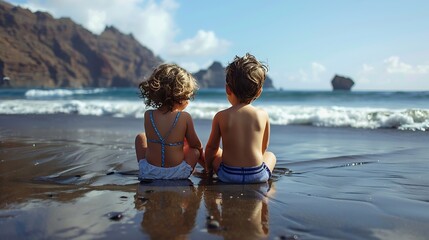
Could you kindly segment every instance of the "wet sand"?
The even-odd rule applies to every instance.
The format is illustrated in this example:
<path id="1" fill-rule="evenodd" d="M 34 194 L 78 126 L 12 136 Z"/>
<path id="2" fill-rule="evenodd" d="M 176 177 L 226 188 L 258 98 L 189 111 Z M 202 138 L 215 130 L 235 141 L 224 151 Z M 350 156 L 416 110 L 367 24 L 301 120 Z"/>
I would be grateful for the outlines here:
<path id="1" fill-rule="evenodd" d="M 213 179 L 207 179 L 198 167 L 197 172 L 186 181 L 157 181 L 140 183 L 137 179 L 137 165 L 134 153 L 133 141 L 136 133 L 142 130 L 142 120 L 136 119 L 69 115 L 0 115 L 0 239 L 115 239 L 119 238 L 136 239 L 370 239 L 426 239 L 429 234 L 429 151 L 427 147 L 429 136 L 427 132 L 408 132 L 389 129 L 369 130 L 342 128 L 319 128 L 307 126 L 272 126 L 270 149 L 277 155 L 279 160 L 272 181 L 266 184 L 238 185 L 223 184 Z M 204 144 L 207 140 L 211 121 L 196 121 L 195 126 Z"/>

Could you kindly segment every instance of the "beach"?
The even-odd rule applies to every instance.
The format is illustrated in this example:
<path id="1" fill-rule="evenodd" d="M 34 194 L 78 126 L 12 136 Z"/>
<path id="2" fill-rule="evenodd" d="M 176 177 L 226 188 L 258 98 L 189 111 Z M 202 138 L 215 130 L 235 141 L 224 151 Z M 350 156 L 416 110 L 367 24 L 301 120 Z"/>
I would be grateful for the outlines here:
<path id="1" fill-rule="evenodd" d="M 139 182 L 137 178 L 137 163 L 134 151 L 134 136 L 143 129 L 143 119 L 111 116 L 86 116 L 74 114 L 0 114 L 0 238 L 5 239 L 115 239 L 119 238 L 136 239 L 371 239 L 426 239 L 429 234 L 429 170 L 427 145 L 429 138 L 428 131 L 403 131 L 395 129 L 365 129 L 345 127 L 318 127 L 306 125 L 272 125 L 269 149 L 277 155 L 278 161 L 272 179 L 266 184 L 233 185 L 206 178 L 199 166 L 188 181 L 169 181 Z M 195 128 L 204 145 L 207 141 L 212 121 L 205 119 L 195 119 Z"/>
<path id="2" fill-rule="evenodd" d="M 258 1 L 233 1 L 223 2 L 171 0 L 86 1 L 0 0 L 0 240 L 180 239 L 203 240 L 219 239 L 238 240 L 429 240 L 429 53 L 427 32 L 429 1 L 311 1 Z M 224 161 L 224 181 L 241 171 L 242 181 L 269 180 L 256 184 L 227 184 L 211 173 L 212 167 L 218 171 L 218 158 L 214 157 L 219 135 Z M 201 156 L 188 179 L 162 180 L 150 179 L 188 175 L 197 155 Z M 201 150 L 207 151 L 208 161 L 217 164 L 205 168 Z M 202 143 L 202 149 L 195 136 L 194 129 Z M 277 157 L 275 168 L 271 152 Z"/>

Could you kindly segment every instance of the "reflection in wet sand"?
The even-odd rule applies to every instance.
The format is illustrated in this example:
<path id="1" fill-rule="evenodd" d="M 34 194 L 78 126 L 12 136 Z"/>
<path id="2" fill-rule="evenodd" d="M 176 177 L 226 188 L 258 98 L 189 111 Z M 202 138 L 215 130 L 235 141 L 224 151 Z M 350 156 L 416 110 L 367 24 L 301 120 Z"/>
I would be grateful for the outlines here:
<path id="1" fill-rule="evenodd" d="M 135 208 L 144 211 L 141 223 L 142 230 L 153 239 L 186 239 L 195 226 L 197 213 L 199 208 L 202 197 L 201 187 L 193 185 L 190 180 L 175 180 L 165 181 L 157 181 L 142 183 L 138 184 L 137 193 L 135 196 Z"/>
<path id="2" fill-rule="evenodd" d="M 134 201 L 136 210 L 144 212 L 141 222 L 142 232 L 149 235 L 151 239 L 186 239 L 206 233 L 212 236 L 221 236 L 226 239 L 240 239 L 244 236 L 248 239 L 261 239 L 269 237 L 269 228 L 268 195 L 274 194 L 273 183 L 269 183 L 242 185 L 225 184 L 203 180 L 196 186 L 189 180 L 172 181 L 158 180 L 160 181 L 141 182 L 138 186 Z M 205 210 L 199 210 L 202 200 L 206 209 L 203 216 L 207 216 L 205 228 L 196 229 L 196 221 L 198 213 Z"/>
<path id="3" fill-rule="evenodd" d="M 223 184 L 209 185 L 205 187 L 204 196 L 204 200 L 208 215 L 209 233 L 223 236 L 226 239 L 240 239 L 246 236 L 246 239 L 256 239 L 267 238 L 269 234 L 268 201 L 267 194 L 272 194 L 274 190 L 269 188 L 272 183 L 262 183 L 260 184 L 237 185 Z"/>

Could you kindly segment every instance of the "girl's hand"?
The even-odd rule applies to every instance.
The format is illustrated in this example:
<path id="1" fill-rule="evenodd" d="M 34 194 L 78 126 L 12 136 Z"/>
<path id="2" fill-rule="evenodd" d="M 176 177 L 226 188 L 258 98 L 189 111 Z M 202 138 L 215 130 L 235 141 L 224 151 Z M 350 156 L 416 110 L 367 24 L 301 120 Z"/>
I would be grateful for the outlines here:
<path id="1" fill-rule="evenodd" d="M 205 157 L 203 148 L 199 148 L 201 149 L 198 149 L 199 153 L 200 157 L 199 155 L 199 160 L 197 160 L 201 163 L 205 163 Z M 204 170 L 206 170 L 206 168 L 204 165 Z"/>

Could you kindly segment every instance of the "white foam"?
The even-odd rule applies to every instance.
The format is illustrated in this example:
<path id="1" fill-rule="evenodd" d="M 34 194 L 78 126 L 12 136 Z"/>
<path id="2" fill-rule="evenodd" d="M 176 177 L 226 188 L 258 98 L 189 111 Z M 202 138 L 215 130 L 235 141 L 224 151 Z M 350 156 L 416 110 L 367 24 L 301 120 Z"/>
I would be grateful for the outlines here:
<path id="1" fill-rule="evenodd" d="M 287 125 L 288 124 L 302 124 L 329 127 L 347 127 L 372 129 L 381 128 L 396 128 L 404 130 L 420 130 L 422 131 L 429 130 L 429 109 L 407 109 L 399 110 L 375 108 L 328 107 L 290 106 L 292 107 L 265 107 L 269 114 L 273 124 Z"/>
<path id="2" fill-rule="evenodd" d="M 104 115 L 118 117 L 136 117 L 143 116 L 144 110 L 144 106 L 136 102 L 126 101 L 106 101 L 92 100 L 88 101 L 72 100 L 51 101 L 47 100 L 40 100 L 36 101 L 32 100 L 13 100 L 0 103 L 0 114 L 53 114 L 57 113 L 70 114 L 87 115 L 102 116 Z"/>
<path id="3" fill-rule="evenodd" d="M 57 97 L 64 97 L 76 95 L 86 95 L 100 93 L 105 91 L 105 89 L 88 89 L 87 90 L 83 89 L 77 89 L 73 90 L 65 89 L 52 89 L 48 90 L 40 89 L 31 89 L 25 92 L 25 96 L 28 98 L 36 98 Z"/>
<path id="4" fill-rule="evenodd" d="M 402 130 L 408 130 L 429 131 L 429 109 L 396 109 L 374 108 L 340 107 L 334 106 L 330 107 L 322 106 L 292 106 L 270 105 L 263 108 L 269 113 L 271 124 L 286 125 L 292 124 L 301 125 L 308 125 L 328 127 L 346 127 L 371 129 L 382 128 L 394 128 Z M 143 118 L 146 109 L 141 101 L 111 100 L 43 100 L 25 99 L 23 100 L 5 100 L 0 103 L 0 114 L 53 114 L 57 113 L 85 115 L 123 117 Z M 212 119 L 217 112 L 230 106 L 226 103 L 196 102 L 191 102 L 186 110 L 192 115 L 194 119 Z"/>

